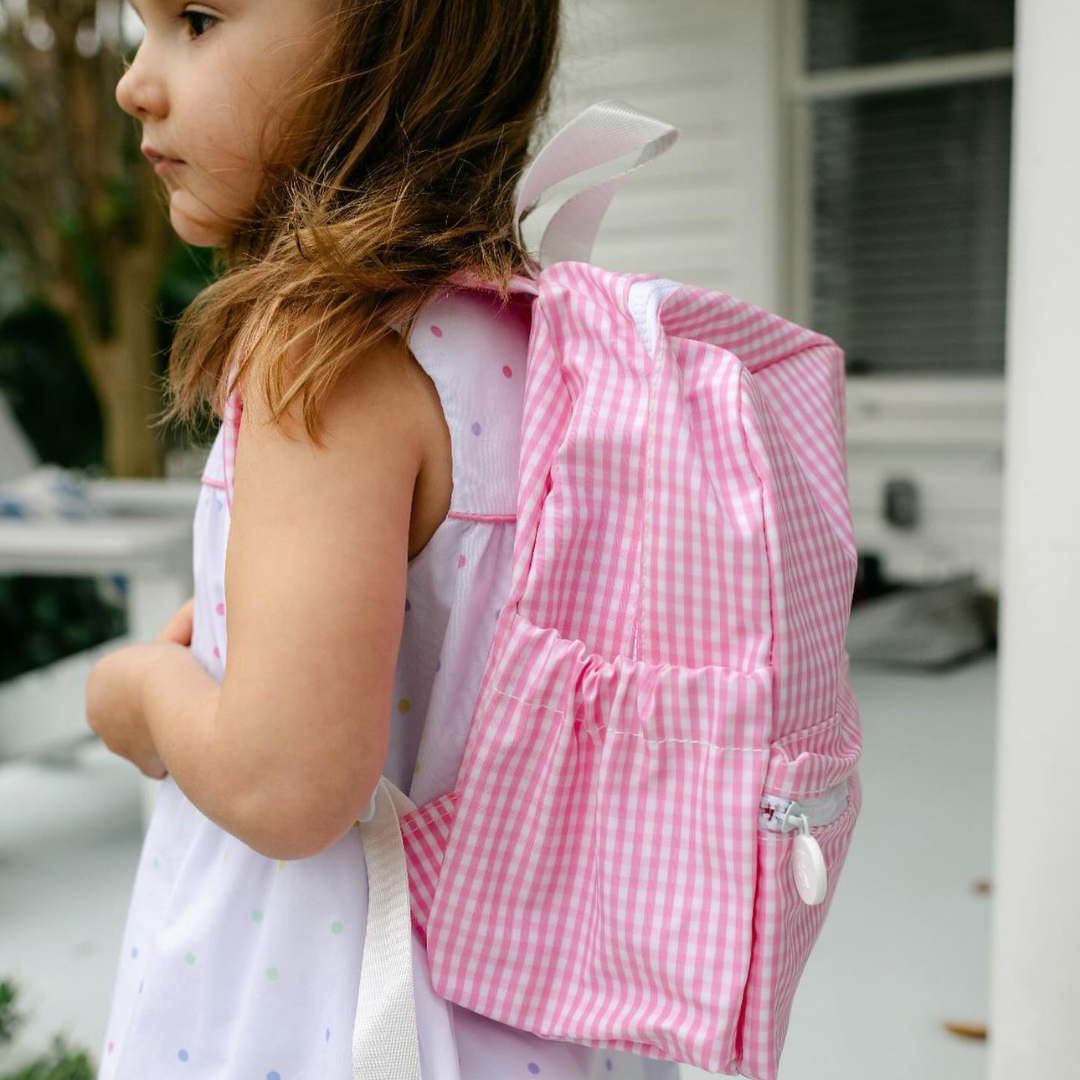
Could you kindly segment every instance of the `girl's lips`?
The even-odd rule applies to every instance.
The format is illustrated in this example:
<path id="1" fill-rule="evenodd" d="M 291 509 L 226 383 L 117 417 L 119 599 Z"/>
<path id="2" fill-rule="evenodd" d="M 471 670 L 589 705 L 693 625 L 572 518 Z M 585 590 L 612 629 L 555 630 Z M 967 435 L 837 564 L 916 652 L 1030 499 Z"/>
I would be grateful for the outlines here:
<path id="1" fill-rule="evenodd" d="M 185 162 L 167 158 L 161 158 L 155 162 L 154 167 L 155 173 L 160 175 L 167 170 L 183 164 Z"/>

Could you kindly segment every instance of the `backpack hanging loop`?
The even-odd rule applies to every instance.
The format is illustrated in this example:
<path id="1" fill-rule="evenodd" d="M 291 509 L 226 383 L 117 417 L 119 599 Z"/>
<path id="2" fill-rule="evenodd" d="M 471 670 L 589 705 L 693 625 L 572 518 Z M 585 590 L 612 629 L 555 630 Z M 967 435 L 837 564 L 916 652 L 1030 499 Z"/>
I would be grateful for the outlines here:
<path id="1" fill-rule="evenodd" d="M 563 261 L 589 262 L 601 221 L 614 195 L 630 173 L 655 160 L 671 148 L 682 132 L 678 127 L 620 100 L 608 99 L 591 105 L 557 132 L 538 154 L 524 175 L 517 204 L 516 218 L 519 228 L 523 212 L 553 186 L 589 169 L 612 163 L 636 150 L 638 158 L 632 166 L 606 180 L 598 182 L 570 197 L 549 221 L 540 243 L 540 267 Z"/>

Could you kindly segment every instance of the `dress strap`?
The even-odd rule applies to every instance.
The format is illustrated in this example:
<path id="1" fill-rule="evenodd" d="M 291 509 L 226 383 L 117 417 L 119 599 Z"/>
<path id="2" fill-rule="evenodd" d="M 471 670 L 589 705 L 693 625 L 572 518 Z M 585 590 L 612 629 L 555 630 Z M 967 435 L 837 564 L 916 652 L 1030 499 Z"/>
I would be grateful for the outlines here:
<path id="1" fill-rule="evenodd" d="M 232 513 L 233 478 L 240 421 L 243 405 L 241 394 L 238 388 L 233 388 L 236 370 L 235 365 L 229 376 L 230 391 L 224 407 L 223 429 L 223 477 L 229 513 Z"/>

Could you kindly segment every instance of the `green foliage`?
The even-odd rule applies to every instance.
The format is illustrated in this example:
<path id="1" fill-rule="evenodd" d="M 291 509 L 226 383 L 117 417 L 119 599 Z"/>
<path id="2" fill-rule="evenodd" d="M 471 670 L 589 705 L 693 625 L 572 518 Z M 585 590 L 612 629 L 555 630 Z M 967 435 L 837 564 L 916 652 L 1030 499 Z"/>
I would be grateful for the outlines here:
<path id="1" fill-rule="evenodd" d="M 104 474 L 102 417 L 94 391 L 77 357 L 65 324 L 47 305 L 26 302 L 0 324 L 0 391 L 42 461 L 93 474 Z M 101 595 L 95 578 L 26 576 L 0 576 L 0 678 L 1 682 L 109 640 L 127 631 L 124 609 Z"/>
<path id="2" fill-rule="evenodd" d="M 0 390 L 42 461 L 93 475 L 105 475 L 103 419 L 94 390 L 82 367 L 64 321 L 44 303 L 25 301 L 0 320 Z M 0 683 L 116 637 L 127 631 L 125 609 L 103 597 L 94 578 L 30 576 L 0 578 Z M 179 246 L 166 268 L 159 306 L 159 375 L 165 372 L 173 324 L 197 293 L 212 279 L 212 252 Z M 181 436 L 173 426 L 163 430 L 166 442 L 178 440 Z M 126 193 L 118 187 L 114 194 L 121 203 Z M 205 442 L 207 430 L 195 434 Z M 77 232 L 78 224 L 72 220 L 70 227 Z"/>
<path id="3" fill-rule="evenodd" d="M 42 577 L 26 575 L 17 577 L 0 577 L 0 638 L 6 645 L 0 652 L 0 682 L 4 681 L 115 638 L 127 631 L 127 619 L 124 607 L 101 596 L 96 579 L 85 577 Z"/>
<path id="4" fill-rule="evenodd" d="M 4 1045 L 13 1041 L 15 1033 L 22 1022 L 22 1018 L 16 1014 L 14 1004 L 16 993 L 14 984 L 9 980 L 0 981 L 0 1045 Z"/>
<path id="5" fill-rule="evenodd" d="M 136 187 L 129 178 L 106 177 L 102 183 L 102 197 L 94 208 L 93 221 L 95 228 L 103 232 L 124 227 L 123 235 L 130 240 L 138 226 L 138 211 L 139 207 Z"/>
<path id="6" fill-rule="evenodd" d="M 109 294 L 109 282 L 100 255 L 100 233 L 78 213 L 67 212 L 56 215 L 53 220 L 53 232 L 63 240 L 72 260 L 81 289 L 92 302 L 96 317 L 96 333 L 102 338 L 109 338 L 113 335 L 112 310 Z"/>
<path id="7" fill-rule="evenodd" d="M 97 1071 L 88 1053 L 68 1046 L 62 1035 L 56 1035 L 47 1053 L 0 1080 L 94 1080 Z M 0 983 L 0 1046 L 12 1042 L 16 1029 L 22 1024 L 23 1018 L 15 1012 L 16 987 L 9 979 Z"/>
<path id="8" fill-rule="evenodd" d="M 96 1071 L 87 1052 L 69 1048 L 63 1036 L 57 1035 L 49 1052 L 44 1056 L 13 1073 L 3 1078 L 3 1080 L 94 1080 Z"/>
<path id="9" fill-rule="evenodd" d="M 80 361 L 65 321 L 45 303 L 25 301 L 0 323 L 0 389 L 17 420 L 42 460 L 66 468 L 104 471 L 103 417 L 93 387 Z"/>

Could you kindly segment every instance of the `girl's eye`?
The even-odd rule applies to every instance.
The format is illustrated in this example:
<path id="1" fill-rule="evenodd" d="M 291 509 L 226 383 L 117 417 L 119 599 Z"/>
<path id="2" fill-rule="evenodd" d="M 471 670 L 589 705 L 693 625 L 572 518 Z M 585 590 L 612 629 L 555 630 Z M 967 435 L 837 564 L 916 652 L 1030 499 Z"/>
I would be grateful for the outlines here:
<path id="1" fill-rule="evenodd" d="M 192 36 L 197 39 L 202 36 L 218 22 L 218 18 L 207 13 L 190 10 L 182 12 L 179 16 L 180 19 L 188 21 L 192 31 Z M 199 20 L 209 20 L 212 26 L 202 26 Z"/>

